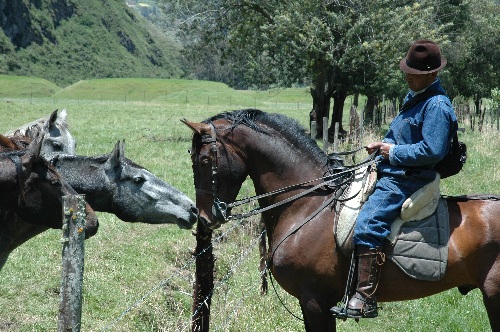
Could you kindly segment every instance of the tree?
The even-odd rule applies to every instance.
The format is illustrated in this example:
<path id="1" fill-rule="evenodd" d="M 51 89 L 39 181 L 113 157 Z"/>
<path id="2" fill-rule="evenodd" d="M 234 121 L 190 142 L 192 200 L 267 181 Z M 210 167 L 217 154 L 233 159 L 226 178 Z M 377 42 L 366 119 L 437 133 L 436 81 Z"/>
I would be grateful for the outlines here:
<path id="1" fill-rule="evenodd" d="M 465 2 L 468 9 L 468 18 L 463 21 L 463 32 L 454 41 L 447 50 L 450 55 L 450 68 L 448 78 L 451 84 L 450 92 L 456 95 L 461 95 L 467 98 L 472 98 L 476 105 L 476 110 L 479 110 L 479 105 L 481 98 L 490 98 L 492 95 L 492 90 L 499 87 L 500 83 L 500 78 L 499 74 L 500 68 L 500 6 L 493 0 L 471 0 Z"/>
<path id="2" fill-rule="evenodd" d="M 280 0 L 222 0 L 201 2 L 193 1 L 183 1 L 183 30 L 191 36 L 184 49 L 194 58 L 203 58 L 202 52 L 217 44 L 220 63 L 231 66 L 238 78 L 244 81 L 242 85 L 265 88 L 275 85 L 285 87 L 298 83 L 311 85 L 310 89 L 313 100 L 312 114 L 321 129 L 324 115 L 331 119 L 331 130 L 336 122 L 341 122 L 344 103 L 348 94 L 358 93 L 369 96 L 371 101 L 379 99 L 384 95 L 390 98 L 401 98 L 406 88 L 402 75 L 398 68 L 398 62 L 405 54 L 411 42 L 417 39 L 432 39 L 445 47 L 458 38 L 462 26 L 467 17 L 468 0 L 451 0 L 438 2 L 430 0 L 413 1 L 403 0 L 352 0 L 348 1 Z M 333 99 L 333 114 L 329 116 L 331 99 Z M 473 45 L 471 38 L 467 38 L 467 45 Z M 481 0 L 481 2 L 491 2 L 495 0 Z M 323 135 L 319 130 L 318 137 Z"/>

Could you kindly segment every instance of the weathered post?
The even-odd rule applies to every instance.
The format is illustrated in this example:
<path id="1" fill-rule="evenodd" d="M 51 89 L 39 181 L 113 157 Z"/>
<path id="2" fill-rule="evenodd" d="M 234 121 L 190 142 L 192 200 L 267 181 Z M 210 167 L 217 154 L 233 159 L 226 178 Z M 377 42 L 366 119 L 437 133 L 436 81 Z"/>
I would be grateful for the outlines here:
<path id="1" fill-rule="evenodd" d="M 317 135 L 317 126 L 316 121 L 312 120 L 310 125 L 311 129 L 310 136 L 311 138 L 315 139 Z"/>
<path id="2" fill-rule="evenodd" d="M 328 147 L 328 119 L 327 117 L 323 117 L 323 150 L 326 154 L 327 153 Z"/>
<path id="3" fill-rule="evenodd" d="M 194 234 L 196 237 L 196 248 L 194 254 L 196 257 L 196 264 L 195 279 L 193 287 L 192 328 L 192 332 L 209 332 L 210 316 L 210 310 L 212 294 L 214 286 L 213 275 L 215 261 L 212 248 L 212 231 L 199 222 L 198 221 L 196 231 Z"/>
<path id="4" fill-rule="evenodd" d="M 339 142 L 338 138 L 339 130 L 339 122 L 336 122 L 335 124 L 334 141 L 333 148 L 333 152 L 338 152 L 338 146 Z"/>
<path id="5" fill-rule="evenodd" d="M 63 236 L 62 241 L 63 245 L 62 256 L 62 282 L 60 292 L 60 301 L 58 325 L 58 332 L 79 332 L 81 328 L 82 298 L 82 288 L 84 264 L 84 254 L 85 222 L 86 216 L 84 195 L 70 195 L 62 197 L 63 203 Z"/>

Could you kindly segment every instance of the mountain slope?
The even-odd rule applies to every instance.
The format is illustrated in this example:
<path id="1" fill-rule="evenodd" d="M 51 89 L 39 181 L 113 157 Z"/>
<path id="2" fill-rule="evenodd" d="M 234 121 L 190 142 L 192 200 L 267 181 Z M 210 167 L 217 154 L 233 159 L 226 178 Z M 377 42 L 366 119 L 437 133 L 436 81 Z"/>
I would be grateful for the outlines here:
<path id="1" fill-rule="evenodd" d="M 0 74 L 32 76 L 40 77 L 54 82 L 60 86 L 65 86 L 83 79 L 121 77 L 171 78 L 182 75 L 177 45 L 132 9 L 128 8 L 123 0 L 88 0 L 84 1 L 70 0 L 0 0 Z"/>

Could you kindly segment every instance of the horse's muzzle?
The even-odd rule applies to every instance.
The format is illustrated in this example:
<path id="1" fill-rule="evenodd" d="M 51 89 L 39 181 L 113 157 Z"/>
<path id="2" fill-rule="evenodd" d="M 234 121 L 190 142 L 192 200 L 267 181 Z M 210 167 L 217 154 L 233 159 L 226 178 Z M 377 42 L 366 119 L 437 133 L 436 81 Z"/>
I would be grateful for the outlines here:
<path id="1" fill-rule="evenodd" d="M 213 231 L 214 230 L 220 228 L 220 227 L 222 224 L 220 221 L 216 220 L 212 221 L 200 216 L 198 220 L 198 222 L 202 223 L 205 227 Z"/>

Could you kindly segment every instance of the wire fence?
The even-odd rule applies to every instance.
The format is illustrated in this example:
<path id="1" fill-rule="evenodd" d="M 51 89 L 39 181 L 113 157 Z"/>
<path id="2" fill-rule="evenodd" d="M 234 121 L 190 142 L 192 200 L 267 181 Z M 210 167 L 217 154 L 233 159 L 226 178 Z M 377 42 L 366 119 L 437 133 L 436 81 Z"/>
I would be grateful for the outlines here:
<path id="1" fill-rule="evenodd" d="M 287 109 L 310 110 L 312 103 L 307 95 L 294 102 L 286 101 L 281 98 L 274 98 L 277 96 L 255 92 L 255 95 L 242 93 L 231 95 L 224 94 L 216 95 L 209 93 L 190 91 L 185 91 L 162 95 L 145 91 L 138 93 L 139 92 L 118 94 L 102 94 L 94 93 L 86 98 L 84 95 L 67 97 L 55 95 L 50 97 L 40 97 L 28 96 L 12 98 L 4 96 L 0 93 L 0 100 L 7 102 L 14 100 L 28 102 L 32 104 L 41 103 L 51 103 L 55 105 L 59 103 L 72 104 L 83 104 L 100 102 L 103 103 L 136 103 L 140 104 L 147 103 L 186 105 L 226 106 L 234 108 L 249 108 L 270 107 L 278 109 Z"/>
<path id="2" fill-rule="evenodd" d="M 209 297 L 216 296 L 220 297 L 218 304 L 212 304 L 211 330 L 216 331 L 226 331 L 228 326 L 238 315 L 237 313 L 242 304 L 250 294 L 258 293 L 259 289 L 259 285 L 251 282 L 242 287 L 238 287 L 238 294 L 233 294 L 231 280 L 241 266 L 247 262 L 251 255 L 256 253 L 255 247 L 258 245 L 261 235 L 266 231 L 255 232 L 256 222 L 255 218 L 249 219 L 242 219 L 235 221 L 225 230 L 216 236 L 212 241 L 212 245 L 207 247 L 198 254 L 191 257 L 183 263 L 176 273 L 160 281 L 127 307 L 115 318 L 114 318 L 99 331 L 112 331 L 115 326 L 129 314 L 143 304 L 150 296 L 159 291 L 173 279 L 178 277 L 185 278 L 185 275 L 180 271 L 186 271 L 193 267 L 197 257 L 201 255 L 211 247 L 218 244 L 225 245 L 229 241 L 234 240 L 239 241 L 237 236 L 238 230 L 243 229 L 244 236 L 249 236 L 250 240 L 243 246 L 239 246 L 239 251 L 230 257 L 225 257 L 232 262 L 223 273 L 218 275 L 218 280 L 215 284 L 212 292 Z M 172 328 L 179 332 L 190 330 L 193 318 L 201 307 L 208 300 L 208 296 L 200 304 L 197 308 L 194 308 L 190 318 L 180 322 L 176 322 L 175 326 L 163 327 L 165 330 L 172 331 Z M 177 291 L 186 294 L 192 293 L 192 289 L 179 290 Z"/>

